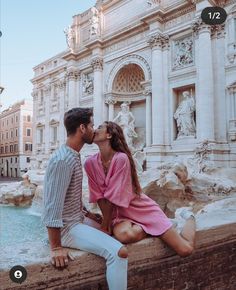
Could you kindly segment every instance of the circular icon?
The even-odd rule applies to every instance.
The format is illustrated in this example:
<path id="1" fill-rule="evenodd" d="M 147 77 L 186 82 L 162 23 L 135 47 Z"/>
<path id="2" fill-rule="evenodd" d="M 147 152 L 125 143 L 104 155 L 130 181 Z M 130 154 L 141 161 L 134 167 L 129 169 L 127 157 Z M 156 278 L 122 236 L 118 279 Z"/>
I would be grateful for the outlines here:
<path id="1" fill-rule="evenodd" d="M 207 7 L 202 10 L 201 17 L 204 23 L 211 25 L 215 25 L 224 23 L 227 17 L 227 13 L 226 12 L 223 8 L 219 7 Z"/>
<path id="2" fill-rule="evenodd" d="M 15 266 L 10 269 L 9 275 L 11 280 L 16 283 L 21 283 L 25 281 L 27 276 L 27 272 L 25 268 L 23 266 L 19 265 Z"/>

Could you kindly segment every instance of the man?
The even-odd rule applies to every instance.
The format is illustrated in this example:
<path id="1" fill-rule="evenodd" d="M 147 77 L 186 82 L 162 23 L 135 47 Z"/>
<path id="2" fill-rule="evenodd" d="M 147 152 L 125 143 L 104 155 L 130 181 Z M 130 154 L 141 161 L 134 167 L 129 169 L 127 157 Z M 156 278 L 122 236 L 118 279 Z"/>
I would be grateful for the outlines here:
<path id="1" fill-rule="evenodd" d="M 85 217 L 83 212 L 82 193 L 82 166 L 79 152 L 85 143 L 90 144 L 92 143 L 95 132 L 93 128 L 93 113 L 91 109 L 87 108 L 74 108 L 65 113 L 64 118 L 64 123 L 67 133 L 67 142 L 55 151 L 48 164 L 44 182 L 44 206 L 42 219 L 47 228 L 51 251 L 51 260 L 54 267 L 62 269 L 68 265 L 69 252 L 65 247 L 76 248 L 82 250 L 104 257 L 107 262 L 107 281 L 110 290 L 123 290 L 127 289 L 127 249 L 119 242 L 103 232 L 95 228 L 100 226 L 97 223 Z M 88 226 L 93 222 L 95 227 Z"/>

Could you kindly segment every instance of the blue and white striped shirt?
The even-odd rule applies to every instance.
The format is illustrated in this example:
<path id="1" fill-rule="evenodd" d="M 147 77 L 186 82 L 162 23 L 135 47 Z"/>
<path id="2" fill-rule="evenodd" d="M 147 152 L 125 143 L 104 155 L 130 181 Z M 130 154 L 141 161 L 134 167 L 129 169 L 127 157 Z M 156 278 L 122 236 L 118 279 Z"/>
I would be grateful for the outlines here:
<path id="1" fill-rule="evenodd" d="M 82 181 L 83 175 L 80 154 L 76 151 L 66 145 L 63 145 L 54 152 L 48 163 L 44 181 L 43 209 L 42 220 L 47 227 L 61 228 L 61 233 L 63 234 L 67 233 L 70 228 L 76 224 L 83 222 L 84 216 L 82 211 L 83 207 L 82 196 Z"/>

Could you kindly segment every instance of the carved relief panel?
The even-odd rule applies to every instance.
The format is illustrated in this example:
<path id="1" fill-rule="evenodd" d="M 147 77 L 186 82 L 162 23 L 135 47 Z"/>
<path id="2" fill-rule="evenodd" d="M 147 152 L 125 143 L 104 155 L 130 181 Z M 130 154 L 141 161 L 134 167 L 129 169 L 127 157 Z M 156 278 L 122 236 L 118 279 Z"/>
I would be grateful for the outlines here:
<path id="1" fill-rule="evenodd" d="M 179 69 L 193 65 L 194 65 L 194 42 L 192 36 L 190 36 L 177 40 L 173 41 L 172 50 L 172 70 Z"/>

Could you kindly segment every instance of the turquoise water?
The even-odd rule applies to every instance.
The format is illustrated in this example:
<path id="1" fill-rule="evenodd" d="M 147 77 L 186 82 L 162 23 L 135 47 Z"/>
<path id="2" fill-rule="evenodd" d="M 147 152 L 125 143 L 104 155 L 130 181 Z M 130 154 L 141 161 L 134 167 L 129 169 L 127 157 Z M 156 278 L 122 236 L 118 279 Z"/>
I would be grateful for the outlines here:
<path id="1" fill-rule="evenodd" d="M 41 224 L 40 216 L 30 214 L 30 208 L 22 208 L 10 206 L 0 206 L 0 242 L 1 246 L 10 246 L 16 244 L 22 243 L 33 242 L 31 241 L 37 242 L 41 241 L 46 242 L 47 238 L 46 228 Z"/>

